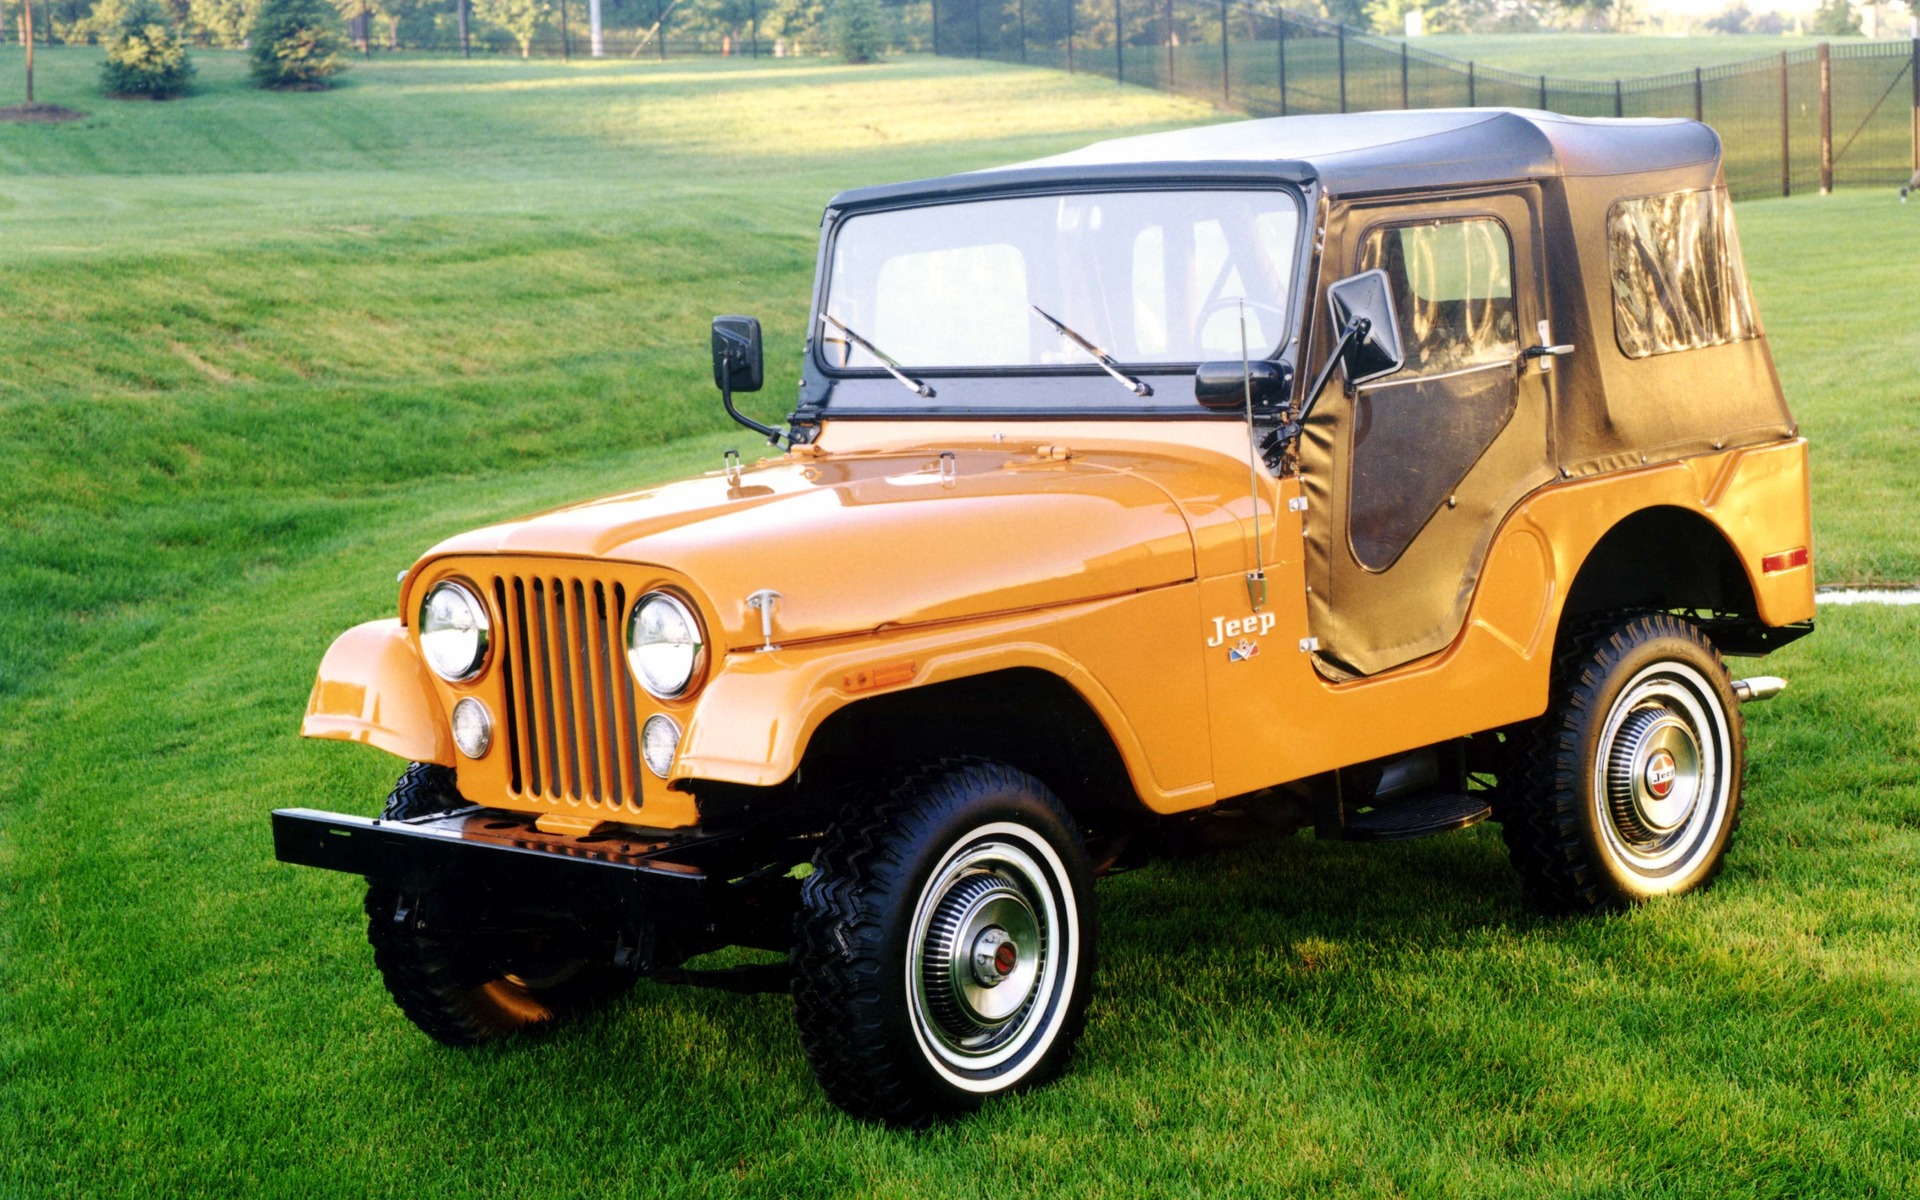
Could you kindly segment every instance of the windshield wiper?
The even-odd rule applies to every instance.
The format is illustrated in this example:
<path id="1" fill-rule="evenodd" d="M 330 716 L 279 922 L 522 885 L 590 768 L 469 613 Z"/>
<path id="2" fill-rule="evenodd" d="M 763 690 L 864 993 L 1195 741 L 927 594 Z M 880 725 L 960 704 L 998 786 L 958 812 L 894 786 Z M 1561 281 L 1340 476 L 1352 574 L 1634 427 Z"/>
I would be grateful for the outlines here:
<path id="1" fill-rule="evenodd" d="M 880 362 L 885 370 L 903 385 L 923 398 L 934 398 L 936 392 L 930 386 L 905 374 L 899 363 L 845 324 L 829 314 L 821 313 L 821 319 L 835 327 L 857 346 L 865 350 Z"/>
<path id="2" fill-rule="evenodd" d="M 1146 397 L 1153 394 L 1149 385 L 1122 372 L 1116 362 L 1103 350 L 1063 323 L 1035 305 L 1030 307 L 1032 311 L 1050 324 L 1062 335 L 1091 355 L 1106 372 L 1137 396 Z"/>

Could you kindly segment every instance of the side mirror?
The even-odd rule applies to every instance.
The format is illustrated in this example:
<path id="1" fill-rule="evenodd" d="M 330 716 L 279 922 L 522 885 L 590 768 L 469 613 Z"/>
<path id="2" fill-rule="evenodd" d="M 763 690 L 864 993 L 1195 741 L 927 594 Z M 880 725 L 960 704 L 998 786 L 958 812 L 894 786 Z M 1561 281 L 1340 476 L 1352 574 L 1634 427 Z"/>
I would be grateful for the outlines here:
<path id="1" fill-rule="evenodd" d="M 1345 331 L 1358 320 L 1364 323 L 1364 331 L 1346 340 L 1341 355 L 1343 371 L 1349 384 L 1358 384 L 1396 372 L 1404 366 L 1405 359 L 1389 278 L 1383 270 L 1374 269 L 1345 278 L 1330 286 L 1328 295 L 1335 331 Z"/>
<path id="2" fill-rule="evenodd" d="M 713 322 L 711 343 L 715 386 L 725 393 L 759 391 L 763 384 L 763 357 L 761 327 L 757 319 L 750 316 L 729 315 L 716 317 Z"/>
<path id="3" fill-rule="evenodd" d="M 1218 411 L 1237 411 L 1246 407 L 1248 385 L 1251 384 L 1251 402 L 1255 411 L 1271 411 L 1285 402 L 1291 389 L 1292 373 L 1288 364 L 1259 360 L 1245 363 L 1235 359 L 1201 363 L 1196 370 L 1194 386 L 1196 400 L 1205 408 Z"/>

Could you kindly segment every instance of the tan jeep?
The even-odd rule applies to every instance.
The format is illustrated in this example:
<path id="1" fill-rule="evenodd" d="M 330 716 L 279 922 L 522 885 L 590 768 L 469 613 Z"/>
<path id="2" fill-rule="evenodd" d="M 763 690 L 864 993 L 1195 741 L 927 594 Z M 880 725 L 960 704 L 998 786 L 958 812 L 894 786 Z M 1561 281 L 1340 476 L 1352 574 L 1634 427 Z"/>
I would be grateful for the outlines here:
<path id="1" fill-rule="evenodd" d="M 834 1102 L 864 1117 L 916 1124 L 1057 1074 L 1083 1022 L 1096 950 L 1094 878 L 1235 811 L 1324 838 L 1382 842 L 1498 820 L 1524 886 L 1543 905 L 1576 911 L 1700 888 L 1718 872 L 1737 821 L 1746 760 L 1740 706 L 1784 685 L 1730 676 L 1721 655 L 1759 656 L 1812 628 L 1807 452 L 1782 398 L 1743 269 L 1713 131 L 1689 121 L 1584 121 L 1531 112 L 1477 110 L 1282 118 L 1118 141 L 1019 167 L 841 194 L 827 209 L 799 403 L 782 431 L 738 415 L 732 395 L 761 385 L 759 325 L 746 317 L 715 321 L 714 367 L 727 409 L 785 453 L 462 535 L 433 548 L 403 576 L 396 617 L 351 629 L 326 654 L 302 732 L 371 744 L 411 762 L 378 821 L 298 809 L 273 814 L 279 858 L 365 876 L 374 958 L 400 1008 L 432 1037 L 462 1045 L 544 1023 L 641 975 L 742 988 L 791 985 L 804 1050 Z M 687 961 L 725 945 L 790 953 L 784 965 L 698 971 Z"/>

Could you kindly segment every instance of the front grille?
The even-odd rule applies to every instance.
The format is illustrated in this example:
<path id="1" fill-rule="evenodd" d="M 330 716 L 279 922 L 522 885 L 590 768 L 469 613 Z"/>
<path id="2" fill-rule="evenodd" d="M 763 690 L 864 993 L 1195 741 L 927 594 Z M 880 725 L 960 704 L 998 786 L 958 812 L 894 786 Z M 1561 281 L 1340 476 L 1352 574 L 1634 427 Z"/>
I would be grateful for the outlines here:
<path id="1" fill-rule="evenodd" d="M 641 768 L 634 687 L 624 660 L 622 620 L 626 610 L 626 590 L 617 583 L 545 575 L 495 577 L 492 582 L 496 604 L 506 623 L 501 649 L 511 790 L 517 797 L 638 812 L 641 801 L 639 774 Z"/>

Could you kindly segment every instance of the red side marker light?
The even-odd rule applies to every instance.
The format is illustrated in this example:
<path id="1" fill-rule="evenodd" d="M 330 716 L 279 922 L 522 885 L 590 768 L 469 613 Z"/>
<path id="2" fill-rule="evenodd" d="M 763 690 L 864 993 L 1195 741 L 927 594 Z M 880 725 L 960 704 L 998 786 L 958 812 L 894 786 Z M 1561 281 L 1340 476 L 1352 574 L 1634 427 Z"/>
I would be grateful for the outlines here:
<path id="1" fill-rule="evenodd" d="M 1768 574 L 1778 573 L 1794 568 L 1807 566 L 1810 560 L 1809 549 L 1805 546 L 1770 554 L 1763 557 L 1762 563 L 1763 573 Z"/>

